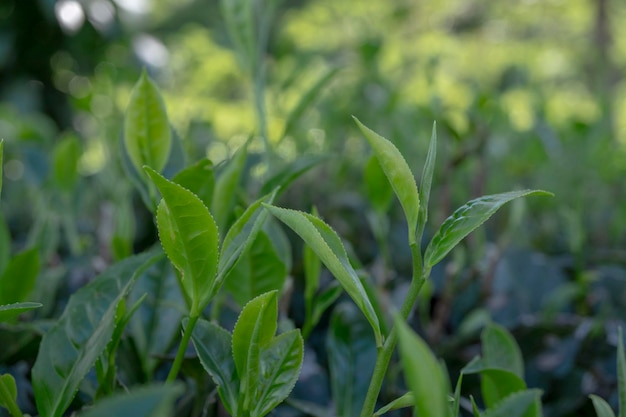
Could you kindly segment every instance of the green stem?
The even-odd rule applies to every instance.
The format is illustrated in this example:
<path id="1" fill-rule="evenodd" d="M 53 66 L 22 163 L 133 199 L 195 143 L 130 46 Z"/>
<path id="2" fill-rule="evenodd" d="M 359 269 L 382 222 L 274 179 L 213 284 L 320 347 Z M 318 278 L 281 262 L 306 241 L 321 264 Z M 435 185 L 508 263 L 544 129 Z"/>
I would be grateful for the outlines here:
<path id="1" fill-rule="evenodd" d="M 374 370 L 360 416 L 363 417 L 372 417 L 375 410 L 376 403 L 393 353 L 397 343 L 397 334 L 395 325 L 391 330 L 383 346 L 378 349 L 378 354 Z M 414 243 L 411 247 L 413 262 L 413 276 L 408 293 L 401 307 L 400 313 L 403 319 L 407 320 L 409 315 L 430 272 L 430 268 L 424 268 L 420 248 L 418 244 Z"/>
<path id="2" fill-rule="evenodd" d="M 184 331 L 182 340 L 180 344 L 173 364 L 167 377 L 166 382 L 173 382 L 176 378 L 178 374 L 180 368 L 190 339 L 194 328 L 196 323 L 199 318 L 199 315 L 190 316 Z"/>

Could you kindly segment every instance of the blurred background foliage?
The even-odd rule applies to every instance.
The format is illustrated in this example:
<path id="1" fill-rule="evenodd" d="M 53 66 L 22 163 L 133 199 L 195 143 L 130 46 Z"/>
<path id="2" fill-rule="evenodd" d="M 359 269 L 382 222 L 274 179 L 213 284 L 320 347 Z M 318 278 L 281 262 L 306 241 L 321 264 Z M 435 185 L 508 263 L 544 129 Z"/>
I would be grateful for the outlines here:
<path id="1" fill-rule="evenodd" d="M 307 210 L 315 204 L 324 218 L 351 244 L 385 300 L 392 304 L 402 295 L 410 272 L 410 254 L 403 249 L 405 234 L 400 205 L 380 203 L 379 194 L 363 183 L 368 152 L 349 115 L 354 115 L 397 144 L 418 176 L 425 157 L 432 122 L 436 119 L 440 145 L 428 234 L 457 207 L 472 197 L 517 188 L 543 188 L 554 192 L 557 197 L 519 202 L 470 238 L 433 272 L 433 284 L 422 300 L 414 321 L 455 373 L 476 351 L 479 327 L 490 317 L 508 326 L 519 340 L 527 360 L 529 385 L 545 389 L 546 415 L 583 415 L 592 409 L 584 394 L 598 393 L 616 402 L 613 354 L 617 326 L 626 318 L 626 207 L 624 203 L 626 163 L 626 3 L 616 0 L 491 0 L 393 1 L 307 0 L 257 1 L 259 9 L 275 7 L 267 23 L 267 41 L 254 68 L 235 52 L 217 0 L 1 0 L 0 5 L 0 137 L 5 138 L 3 214 L 15 251 L 36 245 L 41 250 L 45 283 L 40 296 L 55 294 L 61 300 L 108 264 L 156 241 L 153 223 L 126 177 L 119 155 L 123 117 L 133 85 L 144 67 L 162 88 L 171 123 L 187 154 L 194 160 L 206 155 L 217 165 L 252 135 L 252 160 L 270 148 L 272 157 L 252 167 L 253 176 L 266 177 L 302 155 L 323 155 L 331 158 L 296 182 L 283 198 L 285 206 Z M 302 287 L 302 263 L 296 258 L 292 273 L 297 289 Z M 65 304 L 61 301 L 37 314 L 53 317 Z M 293 307 L 295 322 L 301 320 L 299 307 Z M 292 304 L 303 301 L 295 294 Z"/>

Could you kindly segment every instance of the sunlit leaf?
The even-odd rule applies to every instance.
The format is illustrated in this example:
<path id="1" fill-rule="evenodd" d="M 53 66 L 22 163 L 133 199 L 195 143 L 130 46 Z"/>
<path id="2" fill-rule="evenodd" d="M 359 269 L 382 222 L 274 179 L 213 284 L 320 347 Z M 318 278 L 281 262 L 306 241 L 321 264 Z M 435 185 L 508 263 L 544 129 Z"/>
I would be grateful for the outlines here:
<path id="1" fill-rule="evenodd" d="M 231 334 L 217 325 L 200 319 L 196 324 L 193 330 L 192 339 L 195 349 L 203 366 L 218 387 L 218 393 L 223 403 L 230 415 L 238 415 L 237 410 L 237 402 L 239 390 L 239 381 L 232 354 L 232 339 Z"/>
<path id="2" fill-rule="evenodd" d="M 80 384 L 111 339 L 115 326 L 115 316 L 119 302 L 127 295 L 135 280 L 150 264 L 158 259 L 151 251 L 141 255 L 129 258 L 114 265 L 71 296 L 65 310 L 59 319 L 42 339 L 38 355 L 32 370 L 33 387 L 38 410 L 41 417 L 61 417 L 75 396 Z"/>
<path id="3" fill-rule="evenodd" d="M 447 416 L 449 412 L 448 398 L 449 390 L 449 381 L 440 364 L 426 343 L 410 329 L 400 316 L 396 315 L 394 319 L 398 334 L 398 345 L 406 381 L 414 395 L 415 405 L 415 416 Z"/>
<path id="4" fill-rule="evenodd" d="M 174 415 L 174 408 L 176 400 L 184 391 L 184 386 L 177 384 L 158 385 L 146 386 L 132 390 L 128 393 L 124 392 L 114 394 L 97 402 L 93 407 L 83 413 L 79 413 L 79 417 L 101 417 L 122 416 L 145 417 L 166 417 Z"/>
<path id="5" fill-rule="evenodd" d="M 589 397 L 592 401 L 597 417 L 615 417 L 614 412 L 608 403 L 602 398 L 596 395 L 591 394 Z"/>
<path id="6" fill-rule="evenodd" d="M 211 207 L 215 184 L 213 165 L 211 161 L 207 159 L 203 159 L 192 165 L 187 167 L 175 175 L 172 180 L 183 187 L 194 193 L 204 203 L 207 208 Z"/>
<path id="7" fill-rule="evenodd" d="M 359 120 L 355 118 L 357 124 L 370 144 L 380 164 L 403 208 L 408 225 L 408 239 L 410 244 L 415 243 L 416 237 L 416 230 L 420 205 L 418 190 L 413 174 L 404 158 L 394 144 L 362 124 Z"/>
<path id="8" fill-rule="evenodd" d="M 534 195 L 553 195 L 545 191 L 537 190 L 523 190 L 499 194 L 484 196 L 470 201 L 455 211 L 451 216 L 447 218 L 433 237 L 426 250 L 424 257 L 425 266 L 432 267 L 440 261 L 464 238 L 488 219 L 503 205 L 508 202 L 517 198 Z"/>
<path id="9" fill-rule="evenodd" d="M 157 86 L 148 76 L 144 69 L 132 91 L 124 122 L 124 143 L 128 154 L 136 170 L 141 173 L 144 164 L 159 172 L 163 169 L 169 157 L 172 141 L 171 133 L 164 102 Z"/>
<path id="10" fill-rule="evenodd" d="M 20 253 L 13 257 L 9 262 L 4 272 L 0 278 L 0 304 L 10 304 L 25 301 L 33 289 L 39 272 L 40 265 L 39 254 L 37 248 L 31 248 Z"/>
<path id="11" fill-rule="evenodd" d="M 342 285 L 346 291 L 362 311 L 370 323 L 375 333 L 377 346 L 382 346 L 382 335 L 378 319 L 371 301 L 356 272 L 351 265 L 344 247 L 340 239 L 331 227 L 315 216 L 295 210 L 280 208 L 275 206 L 265 205 L 272 215 L 276 217 L 297 233 L 313 250 L 328 269 Z"/>
<path id="12" fill-rule="evenodd" d="M 151 168 L 146 167 L 146 171 L 163 196 L 163 200 L 159 204 L 157 212 L 157 225 L 159 232 L 159 239 L 168 257 L 181 274 L 182 287 L 191 301 L 191 316 L 197 316 L 208 303 L 213 295 L 212 290 L 216 277 L 218 260 L 218 233 L 217 226 L 208 209 L 196 195 L 177 184 L 166 179 Z"/>

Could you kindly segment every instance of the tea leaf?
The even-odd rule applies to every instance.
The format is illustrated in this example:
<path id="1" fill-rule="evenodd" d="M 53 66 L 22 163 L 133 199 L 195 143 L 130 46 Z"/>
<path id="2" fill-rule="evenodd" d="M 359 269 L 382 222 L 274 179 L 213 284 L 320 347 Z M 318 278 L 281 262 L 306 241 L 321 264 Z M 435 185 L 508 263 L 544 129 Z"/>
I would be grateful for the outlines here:
<path id="1" fill-rule="evenodd" d="M 240 147 L 227 164 L 218 177 L 215 186 L 212 204 L 210 208 L 220 231 L 225 231 L 230 217 L 231 216 L 236 194 L 247 156 L 247 150 L 245 145 Z"/>
<path id="2" fill-rule="evenodd" d="M 176 399 L 183 394 L 184 390 L 183 386 L 179 384 L 151 385 L 133 390 L 128 393 L 118 393 L 99 401 L 91 408 L 83 413 L 79 413 L 79 417 L 99 417 L 122 416 L 145 417 L 162 417 L 174 415 L 174 408 Z"/>
<path id="3" fill-rule="evenodd" d="M 128 154 L 136 170 L 141 173 L 142 167 L 146 165 L 159 172 L 163 169 L 169 157 L 172 141 L 171 133 L 164 102 L 157 86 L 148 76 L 144 69 L 132 91 L 124 123 L 124 143 Z"/>
<path id="4" fill-rule="evenodd" d="M 252 299 L 268 291 L 282 289 L 287 276 L 287 271 L 285 265 L 278 256 L 272 242 L 262 230 L 257 236 L 248 250 L 243 253 L 236 265 L 225 279 L 225 288 L 230 292 L 237 303 L 242 306 Z"/>
<path id="5" fill-rule="evenodd" d="M 370 144 L 380 164 L 403 208 L 408 225 L 408 236 L 409 244 L 413 244 L 417 240 L 415 236 L 420 205 L 418 190 L 414 177 L 406 161 L 394 144 L 365 126 L 358 119 L 354 118 L 357 124 Z"/>
<path id="6" fill-rule="evenodd" d="M 176 183 L 187 189 L 199 197 L 206 207 L 211 207 L 215 183 L 213 165 L 211 161 L 207 159 L 202 159 L 195 164 L 187 167 L 176 174 L 172 180 Z"/>
<path id="7" fill-rule="evenodd" d="M 400 354 L 407 383 L 414 395 L 415 403 L 415 414 L 419 416 L 447 416 L 449 412 L 448 398 L 449 388 L 449 381 L 437 359 L 424 341 L 412 331 L 398 314 L 394 319 L 398 334 L 398 341 Z"/>
<path id="8" fill-rule="evenodd" d="M 149 167 L 144 167 L 147 173 L 162 194 L 163 198 L 158 207 L 157 214 L 157 225 L 159 232 L 159 238 L 165 252 L 172 263 L 180 271 L 182 287 L 191 301 L 190 315 L 198 316 L 213 296 L 212 290 L 216 277 L 218 258 L 218 233 L 217 226 L 209 211 L 199 198 L 190 191 L 166 179 Z"/>
<path id="9" fill-rule="evenodd" d="M 335 308 L 331 317 L 330 331 L 326 341 L 326 350 L 328 357 L 332 398 L 335 404 L 337 416 L 350 417 L 355 417 L 359 415 L 364 403 L 369 383 L 373 373 L 377 352 L 374 339 L 367 322 L 352 303 L 343 303 Z"/>
<path id="10" fill-rule="evenodd" d="M 0 139 L 0 196 L 1 194 L 3 179 L 3 156 L 4 140 L 2 139 Z"/>
<path id="11" fill-rule="evenodd" d="M 80 156 L 80 144 L 78 138 L 73 135 L 68 135 L 59 142 L 54 148 L 52 157 L 53 171 L 53 178 L 54 182 L 58 188 L 66 192 L 70 192 L 74 187 L 78 177 L 78 163 Z"/>
<path id="12" fill-rule="evenodd" d="M 426 161 L 423 168 L 420 184 L 419 191 L 422 200 L 419 209 L 419 218 L 417 235 L 418 239 L 421 239 L 426 224 L 428 219 L 428 207 L 430 196 L 432 181 L 433 178 L 437 151 L 437 143 L 436 122 L 434 122 L 428 151 Z"/>
<path id="13" fill-rule="evenodd" d="M 319 283 L 321 268 L 321 261 L 314 251 L 309 247 L 311 246 L 304 244 L 303 262 L 304 266 L 305 286 L 304 294 L 305 302 L 305 330 L 305 338 L 310 327 L 315 324 L 311 322 L 315 295 L 319 287 Z M 316 208 L 314 207 L 312 211 L 312 215 L 318 215 Z"/>
<path id="14" fill-rule="evenodd" d="M 1 212 L 0 214 L 0 276 L 3 275 L 9 261 L 11 254 L 11 237 L 6 223 Z M 0 169 L 0 171 L 0 177 L 2 174 Z"/>
<path id="15" fill-rule="evenodd" d="M 453 408 L 452 417 L 458 417 L 460 413 L 460 408 L 461 390 L 463 378 L 463 373 L 461 372 L 458 377 L 457 382 L 454 393 L 454 401 Z"/>
<path id="16" fill-rule="evenodd" d="M 596 395 L 591 394 L 589 397 L 592 401 L 597 417 L 616 417 L 612 409 L 608 403 L 602 398 Z"/>
<path id="17" fill-rule="evenodd" d="M 250 402 L 255 400 L 255 395 L 262 372 L 260 356 L 262 349 L 267 347 L 272 340 L 277 328 L 278 307 L 277 298 L 277 291 L 271 291 L 255 298 L 245 305 L 234 327 L 232 341 L 233 356 L 237 372 L 241 381 L 240 393 L 244 398 L 243 408 L 240 412 L 250 411 L 256 404 Z"/>
<path id="18" fill-rule="evenodd" d="M 311 320 L 311 326 L 315 326 L 319 322 L 322 317 L 323 313 L 335 302 L 343 292 L 343 288 L 339 285 L 332 285 L 325 290 L 320 293 L 314 300 L 314 302 Z"/>
<path id="19" fill-rule="evenodd" d="M 533 195 L 552 195 L 551 193 L 540 190 L 524 190 L 485 196 L 470 201 L 456 210 L 451 216 L 447 218 L 433 237 L 426 250 L 424 257 L 426 267 L 432 267 L 440 261 L 465 237 L 488 219 L 503 205 L 508 202 L 517 198 Z"/>
<path id="20" fill-rule="evenodd" d="M 375 333 L 377 346 L 382 346 L 382 335 L 378 319 L 371 301 L 358 276 L 349 262 L 346 251 L 340 239 L 332 228 L 316 217 L 306 213 L 294 210 L 281 208 L 274 206 L 264 205 L 272 214 L 288 226 L 302 238 L 313 250 L 328 269 L 337 279 L 364 314 L 370 323 Z"/>
<path id="21" fill-rule="evenodd" d="M 509 396 L 504 399 L 494 407 L 487 410 L 483 415 L 483 417 L 522 417 L 534 407 L 540 400 L 541 394 L 541 390 L 535 389 L 515 393 Z"/>
<path id="22" fill-rule="evenodd" d="M 192 339 L 195 349 L 204 368 L 218 387 L 218 393 L 226 409 L 230 415 L 238 415 L 237 405 L 237 401 L 239 389 L 239 382 L 232 354 L 232 339 L 231 334 L 217 325 L 200 319 L 196 324 L 193 330 Z"/>
<path id="23" fill-rule="evenodd" d="M 110 341 L 115 327 L 115 316 L 118 304 L 127 294 L 139 275 L 159 257 L 149 252 L 122 261 L 114 265 L 71 296 L 65 310 L 59 319 L 43 337 L 41 342 L 38 356 L 32 370 L 33 387 L 38 410 L 41 417 L 61 417 L 73 399 L 81 382 Z"/>
<path id="24" fill-rule="evenodd" d="M 33 289 L 39 272 L 40 265 L 39 254 L 37 248 L 31 248 L 20 253 L 13 257 L 9 262 L 4 273 L 0 278 L 0 304 L 10 304 L 25 301 Z"/>
<path id="25" fill-rule="evenodd" d="M 387 212 L 393 200 L 394 192 L 376 156 L 372 155 L 366 164 L 364 172 L 364 181 L 366 194 L 373 208 L 376 212 L 383 213 Z"/>
<path id="26" fill-rule="evenodd" d="M 374 416 L 381 416 L 387 412 L 403 408 L 410 407 L 414 406 L 415 401 L 414 400 L 414 396 L 413 392 L 407 392 L 407 393 L 396 399 L 392 401 L 374 413 Z"/>
<path id="27" fill-rule="evenodd" d="M 263 417 L 285 400 L 293 389 L 299 376 L 303 358 L 303 341 L 299 330 L 295 329 L 280 335 L 273 339 L 268 347 L 262 350 L 260 359 L 261 369 L 257 386 L 257 392 L 253 411 L 251 415 L 255 417 Z"/>
<path id="28" fill-rule="evenodd" d="M 12 375 L 8 374 L 0 375 L 0 405 L 8 410 L 10 414 L 14 417 L 22 416 L 21 412 L 17 406 L 17 388 L 15 380 Z"/>
<path id="29" fill-rule="evenodd" d="M 21 314 L 25 312 L 33 309 L 42 307 L 43 305 L 39 303 L 31 302 L 22 302 L 20 303 L 16 303 L 5 305 L 0 305 L 0 323 L 5 322 L 10 322 L 12 321 Z"/>
<path id="30" fill-rule="evenodd" d="M 506 328 L 491 322 L 490 324 L 486 326 L 481 335 L 483 358 L 486 367 L 506 370 L 513 373 L 523 380 L 524 376 L 524 368 L 522 354 L 516 341 Z"/>
<path id="31" fill-rule="evenodd" d="M 624 348 L 622 328 L 620 327 L 618 330 L 618 341 L 617 364 L 618 388 L 619 413 L 619 417 L 626 417 L 626 357 Z"/>
<path id="32" fill-rule="evenodd" d="M 525 381 L 515 374 L 509 371 L 502 369 L 489 368 L 481 371 L 481 391 L 483 395 L 483 399 L 487 407 L 493 407 L 502 400 L 510 395 L 523 391 L 527 388 Z"/>

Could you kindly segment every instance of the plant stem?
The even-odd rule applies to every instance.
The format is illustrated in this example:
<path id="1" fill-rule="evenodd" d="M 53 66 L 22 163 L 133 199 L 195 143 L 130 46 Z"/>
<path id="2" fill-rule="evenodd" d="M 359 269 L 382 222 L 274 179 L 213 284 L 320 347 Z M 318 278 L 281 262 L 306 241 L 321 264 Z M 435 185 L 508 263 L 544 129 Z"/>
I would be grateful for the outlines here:
<path id="1" fill-rule="evenodd" d="M 376 363 L 360 416 L 363 417 L 372 417 L 375 410 L 376 403 L 388 368 L 391 357 L 395 349 L 397 342 L 397 334 L 395 325 L 391 330 L 383 346 L 379 348 Z M 422 258 L 420 247 L 416 242 L 411 247 L 413 263 L 413 275 L 408 293 L 399 312 L 405 321 L 409 315 L 430 272 L 430 268 L 424 268 Z"/>
<path id="2" fill-rule="evenodd" d="M 167 377 L 166 382 L 173 382 L 176 378 L 183 360 L 186 350 L 194 328 L 196 323 L 199 318 L 199 315 L 190 316 L 186 327 L 173 364 Z"/>

